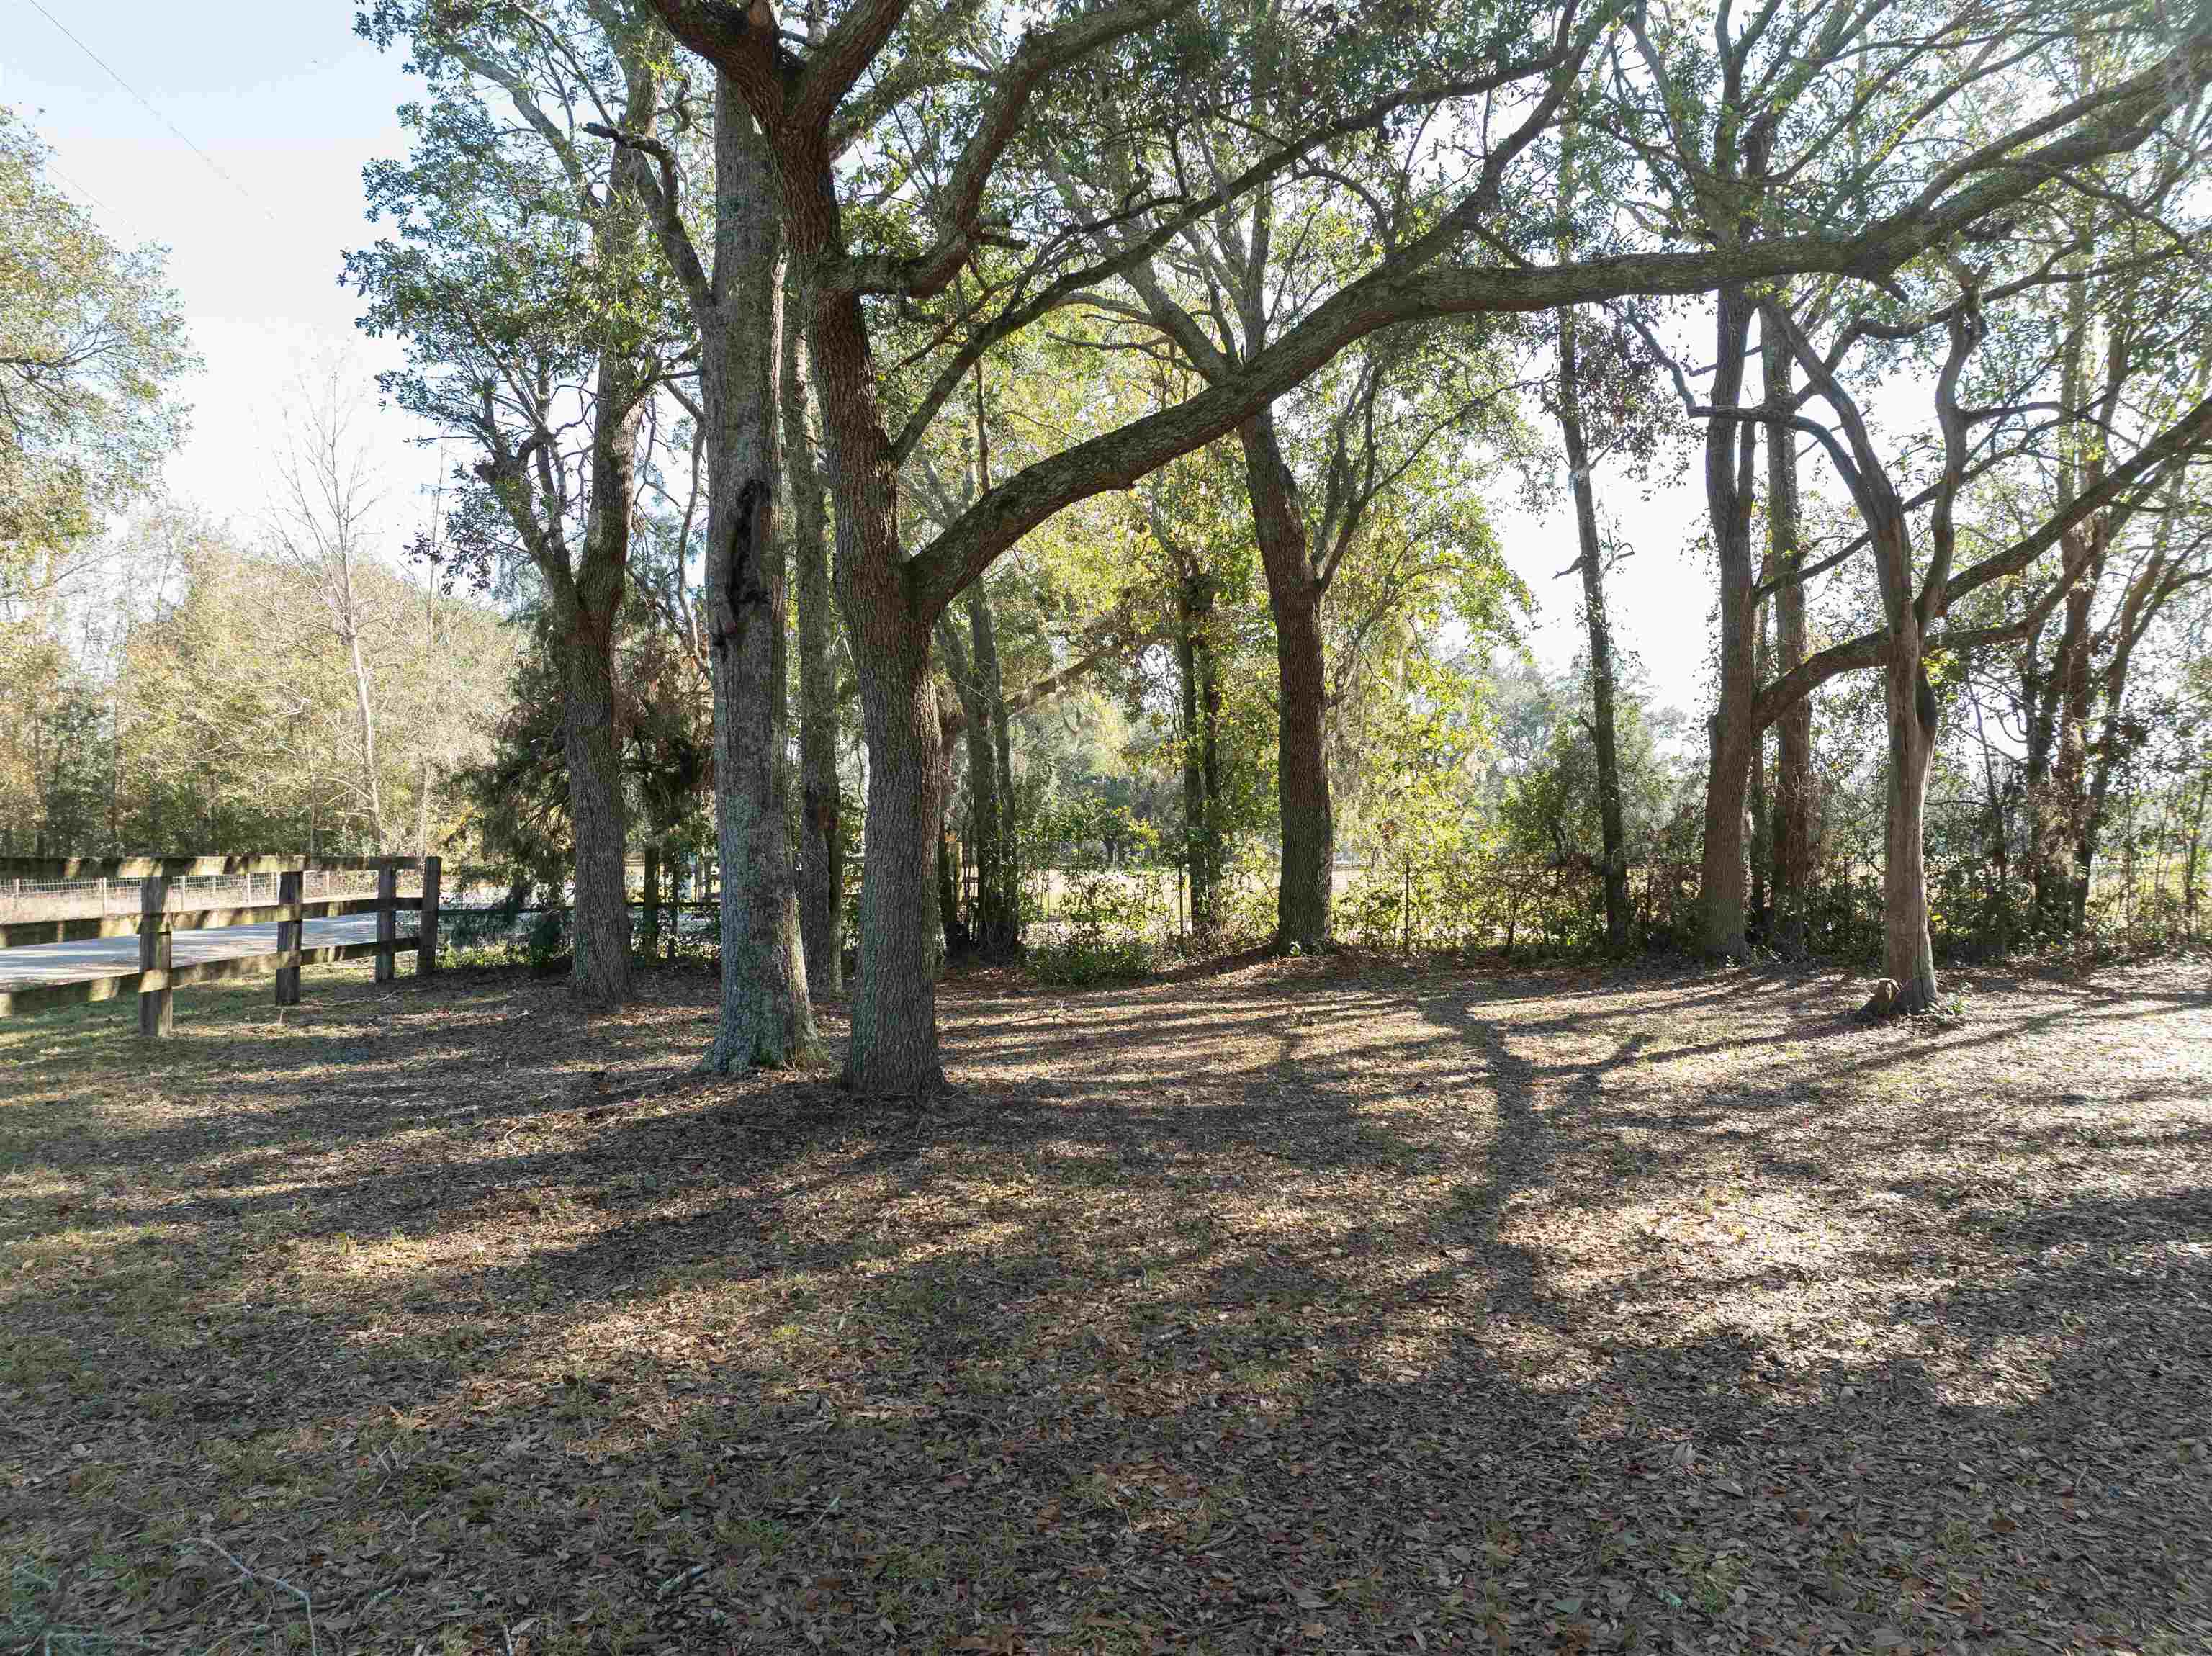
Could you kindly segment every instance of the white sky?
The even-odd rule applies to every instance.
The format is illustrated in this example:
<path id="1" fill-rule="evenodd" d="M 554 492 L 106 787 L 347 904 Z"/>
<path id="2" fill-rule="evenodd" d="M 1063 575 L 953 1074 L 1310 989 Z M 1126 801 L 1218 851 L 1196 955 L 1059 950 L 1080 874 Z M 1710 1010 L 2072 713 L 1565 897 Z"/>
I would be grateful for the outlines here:
<path id="1" fill-rule="evenodd" d="M 350 0 L 234 0 L 216 8 L 122 0 L 94 9 L 80 0 L 44 0 L 46 9 L 211 158 L 234 188 L 27 0 L 0 0 L 0 100 L 15 107 L 52 148 L 54 176 L 118 241 L 161 243 L 205 370 L 189 387 L 192 434 L 167 470 L 173 493 L 243 525 L 258 515 L 267 491 L 267 452 L 289 379 L 304 366 L 335 350 L 356 359 L 362 379 L 398 361 L 394 349 L 356 332 L 355 298 L 336 283 L 343 251 L 374 238 L 363 210 L 360 173 L 368 160 L 404 153 L 395 109 L 420 86 L 353 33 Z M 1647 500 L 1644 487 L 1601 474 L 1601 510 L 1637 550 L 1614 573 L 1611 604 L 1618 640 L 1640 657 L 1663 701 L 1702 712 L 1711 576 L 1687 552 L 1703 509 L 1694 473 Z M 1495 506 L 1508 557 L 1542 604 L 1534 645 L 1547 665 L 1565 666 L 1578 644 L 1577 580 L 1553 578 L 1574 559 L 1572 517 L 1565 507 L 1534 519 L 1502 500 Z M 392 545 L 406 540 L 426 508 L 417 497 L 438 469 L 432 455 L 414 446 L 415 424 L 393 413 L 375 422 L 393 503 Z"/>

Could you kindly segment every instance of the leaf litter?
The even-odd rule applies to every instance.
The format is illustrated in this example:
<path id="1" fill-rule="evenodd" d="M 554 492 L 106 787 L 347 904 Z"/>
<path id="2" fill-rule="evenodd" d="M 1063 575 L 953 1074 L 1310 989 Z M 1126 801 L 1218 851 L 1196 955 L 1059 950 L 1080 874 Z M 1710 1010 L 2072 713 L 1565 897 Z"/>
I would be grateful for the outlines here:
<path id="1" fill-rule="evenodd" d="M 0 1028 L 0 1552 L 9 1588 L 0 1648 L 234 1651 L 2196 1651 L 2212 1647 L 2212 996 L 2187 961 L 2070 977 L 1969 974 L 1970 1017 L 1869 1027 L 1834 972 L 1431 969 L 1348 957 L 1265 964 L 1078 996 L 975 972 L 943 986 L 951 1093 L 920 1107 L 860 1103 L 818 1072 L 719 1079 L 693 1074 L 712 980 L 669 971 L 623 1015 L 576 1018 L 556 986 L 485 974 L 383 988 L 338 974 L 280 1027 L 247 991 L 205 991 L 150 1059 L 113 1007 Z"/>

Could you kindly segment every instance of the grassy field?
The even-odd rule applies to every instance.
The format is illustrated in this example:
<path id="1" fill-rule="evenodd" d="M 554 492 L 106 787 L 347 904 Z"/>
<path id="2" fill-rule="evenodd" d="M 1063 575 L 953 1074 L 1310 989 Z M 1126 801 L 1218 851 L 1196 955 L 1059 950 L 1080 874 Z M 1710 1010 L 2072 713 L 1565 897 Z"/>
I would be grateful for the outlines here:
<path id="1" fill-rule="evenodd" d="M 0 1652 L 1414 1651 L 2212 1650 L 2212 998 L 2201 961 L 2065 978 L 1966 974 L 1960 1016 L 1875 1028 L 1851 1019 L 1864 989 L 1831 972 L 1430 971 L 1344 958 L 1256 964 L 1078 996 L 978 974 L 945 986 L 950 1095 L 923 1109 L 858 1106 L 821 1074 L 712 1081 L 690 1073 L 713 1017 L 709 979 L 662 972 L 628 1014 L 586 1021 L 551 982 L 467 971 L 379 990 L 352 969 L 320 973 L 281 1020 L 261 983 L 180 992 L 177 1040 L 151 1053 L 131 1040 L 128 1003 L 0 1027 Z"/>

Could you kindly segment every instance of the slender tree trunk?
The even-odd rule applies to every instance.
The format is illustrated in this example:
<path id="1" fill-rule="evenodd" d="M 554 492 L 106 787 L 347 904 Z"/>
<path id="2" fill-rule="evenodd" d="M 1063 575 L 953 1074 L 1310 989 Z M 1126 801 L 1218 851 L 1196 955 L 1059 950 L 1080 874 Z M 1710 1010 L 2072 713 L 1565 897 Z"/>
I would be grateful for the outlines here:
<path id="1" fill-rule="evenodd" d="M 1185 865 L 1188 885 L 1191 931 L 1199 937 L 1209 936 L 1214 926 L 1213 894 L 1206 876 L 1204 843 L 1210 819 L 1201 740 L 1197 634 L 1189 593 L 1190 582 L 1185 581 L 1179 594 L 1180 623 L 1176 644 L 1183 731 L 1182 771 Z"/>
<path id="2" fill-rule="evenodd" d="M 2094 583 L 2083 583 L 2069 591 L 2056 668 L 2057 723 L 2048 811 L 2045 865 L 2040 869 L 2039 895 L 2051 921 L 2078 927 L 2083 903 L 2072 876 L 2078 861 L 2080 842 L 2086 823 L 2088 766 L 2087 731 L 2091 704 L 2091 613 L 2094 595 Z"/>
<path id="3" fill-rule="evenodd" d="M 2192 816 L 2185 869 L 2184 905 L 2185 916 L 2193 922 L 2199 907 L 2199 879 L 2203 827 L 2208 792 L 2212 792 L 2212 771 L 2209 771 L 2200 780 Z"/>
<path id="4" fill-rule="evenodd" d="M 1012 883 L 1009 840 L 1011 799 L 1003 788 L 999 743 L 1006 725 L 1004 688 L 992 617 L 983 585 L 978 581 L 963 596 L 970 632 L 970 678 L 974 700 L 968 713 L 971 808 L 969 825 L 977 868 L 975 943 L 985 960 L 1001 961 L 1018 955 L 1021 947 L 1018 888 Z"/>
<path id="5" fill-rule="evenodd" d="M 784 542 L 774 532 L 782 353 L 781 238 L 770 168 L 750 119 L 725 80 L 718 80 L 716 110 L 717 220 L 716 293 L 726 309 L 702 351 L 702 385 L 710 429 L 707 600 L 712 627 L 718 853 L 722 871 L 720 1019 L 705 1069 L 727 1073 L 754 1065 L 779 1066 L 805 1059 L 816 1046 L 793 877 L 787 749 L 789 717 Z"/>
<path id="6" fill-rule="evenodd" d="M 436 775 L 435 768 L 430 758 L 426 755 L 420 762 L 416 833 L 416 855 L 418 861 L 428 856 L 429 830 Z"/>
<path id="7" fill-rule="evenodd" d="M 1615 675 L 1604 584 L 1604 559 L 1595 506 L 1594 482 L 1583 422 L 1579 394 L 1576 312 L 1565 306 L 1559 311 L 1560 417 L 1576 517 L 1592 689 L 1592 731 L 1601 818 L 1607 947 L 1617 954 L 1627 948 L 1631 911 L 1617 748 Z"/>
<path id="8" fill-rule="evenodd" d="M 380 853 L 387 848 L 378 765 L 376 724 L 369 673 L 362 649 L 358 627 L 349 620 L 345 632 L 356 701 L 356 737 L 363 781 L 362 790 L 375 848 Z M 350 564 L 345 573 L 345 601 L 350 616 L 352 601 Z"/>
<path id="9" fill-rule="evenodd" d="M 1747 805 L 1750 889 L 1747 907 L 1748 919 L 1763 939 L 1768 937 L 1771 842 L 1767 830 L 1769 804 L 1766 768 L 1766 731 L 1763 725 L 1754 733 L 1747 785 Z M 1771 606 L 1764 601 L 1754 601 L 1756 620 L 1753 630 L 1753 685 L 1765 682 L 1771 668 Z"/>
<path id="10" fill-rule="evenodd" d="M 1707 424 L 1705 463 L 1708 510 L 1719 566 L 1720 676 L 1718 702 L 1709 725 L 1709 773 L 1705 800 L 1701 876 L 1701 943 L 1711 955 L 1739 959 L 1747 952 L 1745 814 L 1749 769 L 1759 744 L 1751 709 L 1756 689 L 1753 644 L 1755 587 L 1744 470 L 1753 437 L 1742 422 L 1714 420 Z M 1718 294 L 1717 358 L 1711 401 L 1716 408 L 1740 407 L 1752 306 L 1741 287 L 1729 287 Z"/>
<path id="11" fill-rule="evenodd" d="M 1334 844 L 1333 810 L 1326 750 L 1327 680 L 1320 612 L 1324 590 L 1311 567 L 1307 535 L 1294 480 L 1281 454 L 1271 411 L 1263 411 L 1239 426 L 1250 500 L 1275 625 L 1279 688 L 1279 806 L 1282 860 L 1279 891 L 1276 948 L 1310 952 L 1328 946 L 1331 931 Z"/>
<path id="12" fill-rule="evenodd" d="M 1199 678 L 1200 744 L 1204 810 L 1200 864 L 1206 895 L 1206 918 L 1209 926 L 1218 931 L 1223 921 L 1223 891 L 1226 852 L 1225 814 L 1222 792 L 1220 727 L 1222 701 L 1218 658 L 1211 623 L 1212 600 L 1211 586 L 1207 588 L 1205 614 L 1208 623 L 1198 634 L 1193 656 Z"/>
<path id="13" fill-rule="evenodd" d="M 1777 758 L 1771 834 L 1774 936 L 1778 946 L 1794 954 L 1808 946 L 1808 911 L 1814 857 L 1813 711 L 1810 696 L 1799 697 L 1777 719 Z M 1794 576 L 1802 567 L 1796 440 L 1793 433 L 1778 424 L 1769 425 L 1766 434 L 1770 561 L 1778 577 Z M 1773 594 L 1776 626 L 1774 673 L 1784 676 L 1805 661 L 1809 651 L 1804 584 L 1793 579 Z M 1767 399 L 1785 403 L 1790 397 L 1792 363 L 1787 343 L 1773 328 L 1762 325 L 1762 350 Z"/>
<path id="14" fill-rule="evenodd" d="M 1006 958 L 1020 957 L 1025 948 L 1022 908 L 1023 850 L 1011 759 L 1011 720 L 994 633 L 989 637 L 989 669 L 984 681 L 992 736 L 992 756 L 997 768 L 996 786 L 999 875 L 994 911 L 1002 931 L 996 947 Z M 987 939 L 987 954 L 994 946 Z"/>
<path id="15" fill-rule="evenodd" d="M 1917 622 L 1907 605 L 1904 623 L 1896 629 L 1891 657 L 1885 668 L 1885 698 L 1889 735 L 1884 897 L 1886 974 L 1899 986 L 1896 1010 L 1901 1012 L 1925 1011 L 1935 1005 L 1938 992 L 1929 927 L 1924 859 L 1924 813 L 1926 786 L 1937 734 L 1937 706 L 1924 671 Z"/>
<path id="16" fill-rule="evenodd" d="M 798 898 L 807 981 L 812 995 L 842 994 L 843 949 L 842 799 L 836 762 L 838 712 L 835 656 L 836 618 L 823 488 L 806 415 L 807 387 L 798 361 L 802 318 L 787 314 L 783 362 L 786 475 L 791 495 L 798 610 L 801 801 L 798 861 Z"/>

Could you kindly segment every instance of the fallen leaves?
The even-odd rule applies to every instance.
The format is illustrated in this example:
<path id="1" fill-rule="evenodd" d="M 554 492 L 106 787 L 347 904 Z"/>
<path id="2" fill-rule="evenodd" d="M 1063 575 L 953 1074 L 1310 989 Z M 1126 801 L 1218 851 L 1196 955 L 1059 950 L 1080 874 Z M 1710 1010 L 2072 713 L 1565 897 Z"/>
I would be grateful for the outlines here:
<path id="1" fill-rule="evenodd" d="M 2212 1040 L 2201 995 L 2148 971 L 2088 988 L 1978 982 L 1973 1030 L 1838 1031 L 1794 1009 L 1808 979 L 1517 974 L 1377 975 L 1332 961 L 1079 998 L 1054 1017 L 1009 979 L 947 983 L 947 1056 L 966 1095 L 929 1112 L 872 1110 L 811 1077 L 690 1078 L 707 980 L 654 974 L 643 1006 L 589 1025 L 564 1016 L 558 989 L 482 980 L 431 996 L 341 988 L 273 1040 L 198 1016 L 155 1092 L 117 1037 L 23 1062 L 23 1108 L 0 1106 L 0 1526 L 46 1582 L 75 1561 L 68 1615 L 119 1641 L 307 1645 L 286 1595 L 178 1570 L 179 1544 L 200 1533 L 313 1598 L 323 1649 L 1042 1651 L 1933 1649 L 1962 1640 L 2105 1649 L 2203 1647 L 2212 1486 L 2203 1423 L 2212 1393 Z M 0 1630 L 46 1614 L 33 1583 Z"/>

